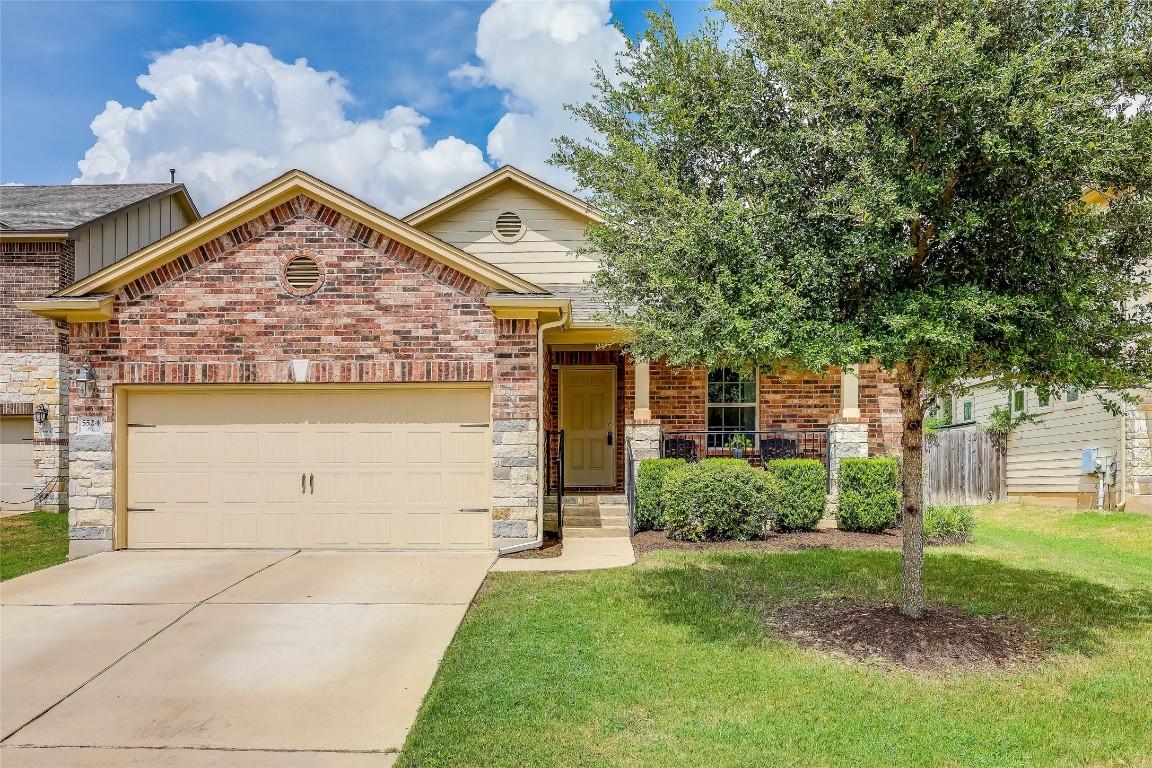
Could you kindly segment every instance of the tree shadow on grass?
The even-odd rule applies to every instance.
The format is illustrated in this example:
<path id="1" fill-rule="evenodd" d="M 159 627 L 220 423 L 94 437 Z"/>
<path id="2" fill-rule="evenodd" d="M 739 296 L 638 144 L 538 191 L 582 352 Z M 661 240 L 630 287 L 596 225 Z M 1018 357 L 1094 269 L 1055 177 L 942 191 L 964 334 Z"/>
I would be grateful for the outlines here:
<path id="1" fill-rule="evenodd" d="M 759 644 L 776 638 L 765 628 L 769 613 L 779 605 L 835 597 L 855 597 L 880 602 L 898 602 L 900 579 L 900 556 L 899 552 L 811 550 L 795 553 L 712 553 L 694 557 L 669 559 L 664 565 L 637 572 L 639 595 L 660 620 L 689 627 L 703 640 Z M 948 553 L 932 555 L 925 563 L 925 592 L 929 602 L 954 606 L 970 613 L 1005 616 L 1034 628 L 1036 635 L 1060 651 L 1090 654 L 1101 651 L 1110 632 L 1152 624 L 1152 590 L 1120 590 L 1064 572 L 1015 568 L 997 560 Z"/>

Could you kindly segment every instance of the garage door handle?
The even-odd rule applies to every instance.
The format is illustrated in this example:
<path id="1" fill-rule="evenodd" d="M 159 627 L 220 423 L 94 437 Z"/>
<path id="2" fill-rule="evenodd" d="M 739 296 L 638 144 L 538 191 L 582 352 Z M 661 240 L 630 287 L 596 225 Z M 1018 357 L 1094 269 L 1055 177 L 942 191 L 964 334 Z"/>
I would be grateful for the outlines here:
<path id="1" fill-rule="evenodd" d="M 302 495 L 306 493 L 306 473 L 301 473 L 301 491 Z"/>
<path id="2" fill-rule="evenodd" d="M 486 428 L 491 425 L 488 423 L 463 423 L 459 425 L 462 428 Z"/>
<path id="3" fill-rule="evenodd" d="M 309 476 L 309 482 L 310 494 L 314 494 L 314 475 L 310 473 Z"/>
<path id="4" fill-rule="evenodd" d="M 462 508 L 457 511 L 464 513 L 485 513 L 489 511 L 488 508 Z"/>
<path id="5" fill-rule="evenodd" d="M 128 512 L 148 512 L 157 511 L 153 508 L 135 508 L 129 507 L 125 510 Z"/>

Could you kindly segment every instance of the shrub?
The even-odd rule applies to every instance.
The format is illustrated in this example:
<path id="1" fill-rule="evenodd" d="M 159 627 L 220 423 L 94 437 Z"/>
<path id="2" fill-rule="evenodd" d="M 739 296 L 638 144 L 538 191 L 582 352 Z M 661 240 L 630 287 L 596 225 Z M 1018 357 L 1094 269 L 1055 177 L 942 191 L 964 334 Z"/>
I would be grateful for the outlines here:
<path id="1" fill-rule="evenodd" d="M 744 540 L 763 535 L 771 498 L 772 481 L 766 473 L 739 459 L 708 459 L 696 464 L 687 464 L 674 468 L 665 476 L 662 497 L 668 535 L 673 538 L 692 541 L 737 539 Z"/>
<path id="2" fill-rule="evenodd" d="M 898 462 L 888 458 L 847 458 L 840 461 L 838 478 L 839 500 L 838 520 L 846 530 L 879 533 L 894 526 L 900 510 L 899 469 Z"/>
<path id="3" fill-rule="evenodd" d="M 925 508 L 923 524 L 926 543 L 931 544 L 961 544 L 971 541 L 975 520 L 972 508 L 965 506 L 955 505 L 953 506 L 930 506 Z"/>
<path id="4" fill-rule="evenodd" d="M 661 495 L 665 479 L 668 473 L 677 467 L 685 465 L 685 459 L 644 459 L 638 465 L 635 492 L 635 511 L 637 528 L 641 530 L 663 530 L 666 524 Z"/>
<path id="5" fill-rule="evenodd" d="M 802 530 L 813 530 L 824 513 L 827 496 L 827 474 L 823 463 L 814 459 L 779 459 L 768 462 L 768 472 L 774 478 L 771 519 L 775 530 L 785 531 Z"/>

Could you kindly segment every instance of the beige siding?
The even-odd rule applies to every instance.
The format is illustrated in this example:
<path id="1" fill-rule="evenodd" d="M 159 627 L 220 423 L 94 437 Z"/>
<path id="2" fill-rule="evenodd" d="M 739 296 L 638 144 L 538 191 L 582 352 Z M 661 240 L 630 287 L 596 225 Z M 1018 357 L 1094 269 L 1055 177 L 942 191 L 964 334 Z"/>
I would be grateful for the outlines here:
<path id="1" fill-rule="evenodd" d="M 75 280 L 79 280 L 107 266 L 189 224 L 192 220 L 172 194 L 122 211 L 116 216 L 96 223 L 80 231 L 76 238 Z"/>
<path id="2" fill-rule="evenodd" d="M 1096 448 L 1107 461 L 1117 457 L 1119 442 L 1119 419 L 1108 412 L 1091 392 L 1082 393 L 1078 402 L 1071 403 L 1053 398 L 1049 408 L 1041 410 L 1035 391 L 1026 392 L 1026 412 L 1043 416 L 1040 422 L 1022 424 L 1008 437 L 1006 471 L 1008 494 L 1095 493 L 1096 477 L 1081 473 L 1081 449 Z M 987 424 L 994 406 L 1008 406 L 1008 393 L 996 387 L 986 386 L 973 389 L 968 395 L 974 399 L 977 424 Z"/>
<path id="3" fill-rule="evenodd" d="M 576 284 L 584 282 L 597 268 L 598 260 L 575 252 L 584 246 L 584 221 L 553 205 L 518 189 L 503 189 L 424 227 L 431 234 L 531 282 L 551 284 Z M 513 243 L 503 242 L 492 233 L 496 216 L 510 210 L 520 215 L 528 230 L 521 239 Z"/>

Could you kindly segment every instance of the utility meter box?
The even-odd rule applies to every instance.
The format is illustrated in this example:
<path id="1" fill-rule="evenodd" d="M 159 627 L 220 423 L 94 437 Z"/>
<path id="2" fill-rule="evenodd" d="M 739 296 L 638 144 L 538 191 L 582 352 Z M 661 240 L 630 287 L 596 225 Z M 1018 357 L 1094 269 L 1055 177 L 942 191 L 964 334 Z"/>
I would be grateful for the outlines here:
<path id="1" fill-rule="evenodd" d="M 1098 448 L 1082 448 L 1082 465 L 1081 472 L 1084 474 L 1094 474 L 1100 471 L 1101 467 L 1098 456 Z"/>

